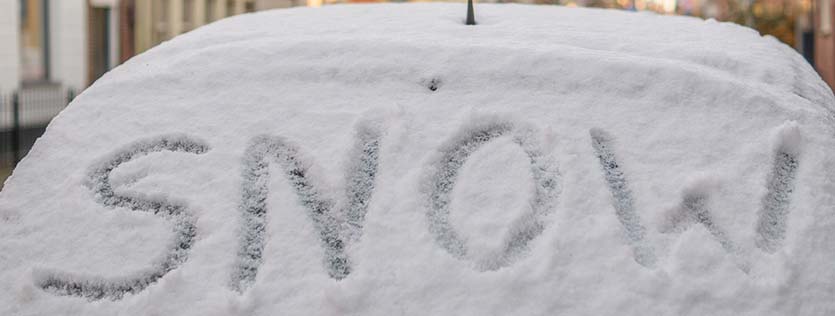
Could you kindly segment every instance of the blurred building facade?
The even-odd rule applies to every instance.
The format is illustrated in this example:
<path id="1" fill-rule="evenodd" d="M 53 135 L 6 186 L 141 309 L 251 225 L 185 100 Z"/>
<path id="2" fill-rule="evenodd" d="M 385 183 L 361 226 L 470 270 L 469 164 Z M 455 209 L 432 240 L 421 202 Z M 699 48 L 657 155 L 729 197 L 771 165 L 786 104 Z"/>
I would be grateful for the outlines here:
<path id="1" fill-rule="evenodd" d="M 82 74 L 84 65 L 85 51 L 84 12 L 85 6 L 84 1 L 35 0 L 0 1 L 0 41 L 4 41 L 0 48 L 0 93 L 13 91 L 27 85 L 39 85 L 62 82 L 80 89 L 86 86 L 87 82 Z"/>
<path id="2" fill-rule="evenodd" d="M 131 57 L 178 35 L 189 31 L 201 26 L 229 16 L 263 10 L 307 5 L 306 0 L 121 0 L 119 6 L 120 61 L 124 61 Z"/>
<path id="3" fill-rule="evenodd" d="M 19 18 L 20 18 L 18 2 L 13 1 L 0 1 L 0 44 L 0 74 L 0 92 L 13 90 L 17 88 L 20 77 L 19 72 L 20 56 L 19 58 L 20 50 L 20 34 L 19 30 L 16 26 L 20 25 Z"/>
<path id="4" fill-rule="evenodd" d="M 0 61 L 0 94 L 7 94 L 27 87 L 53 85 L 80 92 L 109 70 L 133 56 L 176 36 L 208 23 L 233 15 L 262 10 L 303 5 L 308 5 L 307 0 L 1 0 L 0 5 Z"/>

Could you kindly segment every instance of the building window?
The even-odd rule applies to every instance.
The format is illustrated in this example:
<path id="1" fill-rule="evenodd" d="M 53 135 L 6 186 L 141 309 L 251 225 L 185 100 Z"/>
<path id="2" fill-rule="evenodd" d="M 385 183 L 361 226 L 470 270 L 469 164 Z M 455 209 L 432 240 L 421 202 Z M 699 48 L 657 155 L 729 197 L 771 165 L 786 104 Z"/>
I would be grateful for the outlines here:
<path id="1" fill-rule="evenodd" d="M 47 81 L 49 78 L 49 61 L 48 22 L 46 18 L 48 15 L 48 4 L 43 0 L 24 0 L 20 2 L 21 7 L 20 14 L 20 33 L 20 50 L 21 73 L 23 82 L 34 82 Z"/>
<path id="2" fill-rule="evenodd" d="M 188 31 L 195 28 L 193 15 L 194 11 L 194 0 L 183 0 L 182 14 L 183 28 L 184 31 Z"/>
<path id="3" fill-rule="evenodd" d="M 167 1 L 157 0 L 153 0 L 152 5 L 152 9 L 154 36 L 153 41 L 154 45 L 166 40 L 169 39 L 168 20 L 168 15 Z"/>
<path id="4" fill-rule="evenodd" d="M 88 45 L 87 49 L 88 61 L 88 82 L 92 83 L 105 73 L 111 68 L 110 62 L 111 58 L 110 54 L 111 42 L 110 44 L 111 28 L 111 9 L 107 8 L 89 7 L 87 20 L 88 24 Z"/>
<path id="5" fill-rule="evenodd" d="M 231 16 L 235 14 L 235 1 L 233 0 L 226 0 L 226 16 Z"/>
<path id="6" fill-rule="evenodd" d="M 205 15 L 205 19 L 206 23 L 209 23 L 214 21 L 216 16 L 217 16 L 217 6 L 218 0 L 207 0 L 206 3 Z"/>

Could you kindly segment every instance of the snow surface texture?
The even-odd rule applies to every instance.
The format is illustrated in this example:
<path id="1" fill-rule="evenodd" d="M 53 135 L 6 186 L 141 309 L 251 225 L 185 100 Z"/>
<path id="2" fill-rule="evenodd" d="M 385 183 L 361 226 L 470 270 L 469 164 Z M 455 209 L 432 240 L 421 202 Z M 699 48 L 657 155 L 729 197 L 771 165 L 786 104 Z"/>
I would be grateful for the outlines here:
<path id="1" fill-rule="evenodd" d="M 833 94 L 800 55 L 776 40 L 740 26 L 688 18 L 602 10 L 514 5 L 478 5 L 476 26 L 463 25 L 465 4 L 391 4 L 292 9 L 245 15 L 222 20 L 162 44 L 106 74 L 56 117 L 0 193 L 0 315 L 819 315 L 835 314 L 835 131 Z"/>

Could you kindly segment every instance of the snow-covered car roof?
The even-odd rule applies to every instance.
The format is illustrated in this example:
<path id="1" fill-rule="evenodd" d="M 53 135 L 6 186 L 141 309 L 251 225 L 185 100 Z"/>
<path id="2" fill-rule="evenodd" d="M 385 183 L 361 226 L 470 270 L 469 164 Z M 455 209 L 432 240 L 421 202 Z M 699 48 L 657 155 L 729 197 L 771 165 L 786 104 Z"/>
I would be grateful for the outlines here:
<path id="1" fill-rule="evenodd" d="M 478 5 L 476 26 L 464 25 L 464 4 L 388 4 L 278 10 L 228 18 L 180 36 L 134 58 L 102 77 L 59 114 L 7 181 L 0 195 L 0 315 L 277 315 L 545 315 L 817 315 L 835 312 L 835 237 L 835 167 L 832 92 L 800 55 L 775 39 L 737 25 L 684 17 L 550 6 Z"/>

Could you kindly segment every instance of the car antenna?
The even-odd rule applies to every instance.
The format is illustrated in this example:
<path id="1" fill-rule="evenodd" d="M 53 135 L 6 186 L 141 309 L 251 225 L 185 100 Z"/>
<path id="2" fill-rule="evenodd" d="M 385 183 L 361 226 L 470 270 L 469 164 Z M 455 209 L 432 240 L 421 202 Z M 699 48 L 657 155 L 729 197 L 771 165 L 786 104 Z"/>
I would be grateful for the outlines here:
<path id="1" fill-rule="evenodd" d="M 474 15 L 473 0 L 468 0 L 468 5 L 467 14 L 466 25 L 476 25 Z"/>

